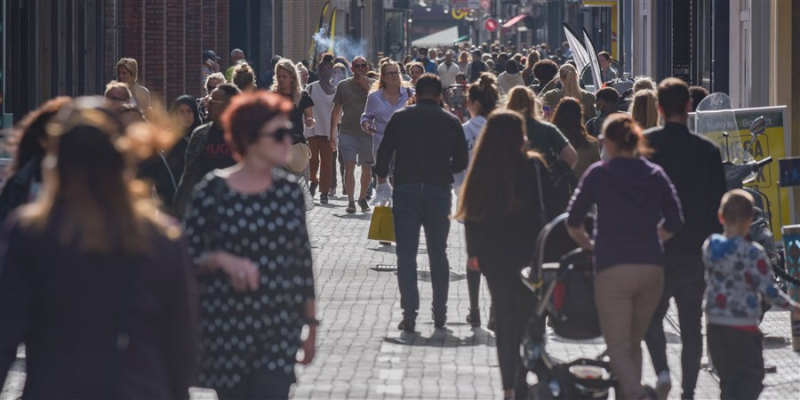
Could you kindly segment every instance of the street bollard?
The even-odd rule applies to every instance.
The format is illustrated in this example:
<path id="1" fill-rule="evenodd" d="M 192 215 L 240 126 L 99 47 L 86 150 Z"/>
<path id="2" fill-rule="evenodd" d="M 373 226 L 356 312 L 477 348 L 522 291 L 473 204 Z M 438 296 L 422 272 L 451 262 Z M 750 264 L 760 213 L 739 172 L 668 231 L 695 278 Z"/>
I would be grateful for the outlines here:
<path id="1" fill-rule="evenodd" d="M 787 272 L 792 278 L 800 279 L 800 225 L 792 225 L 782 227 L 782 231 L 784 246 L 785 263 Z M 792 341 L 794 351 L 800 351 L 800 312 L 795 311 L 791 313 Z M 794 301 L 800 300 L 800 288 L 790 283 L 788 285 L 788 293 Z"/>

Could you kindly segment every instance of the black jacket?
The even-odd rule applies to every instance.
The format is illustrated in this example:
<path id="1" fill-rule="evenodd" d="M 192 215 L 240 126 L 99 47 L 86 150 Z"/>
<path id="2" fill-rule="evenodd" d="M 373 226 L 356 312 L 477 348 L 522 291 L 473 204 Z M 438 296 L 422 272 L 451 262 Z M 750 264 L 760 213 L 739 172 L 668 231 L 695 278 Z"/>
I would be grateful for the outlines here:
<path id="1" fill-rule="evenodd" d="M 23 398 L 94 399 L 167 399 L 189 399 L 188 388 L 195 383 L 199 342 L 197 299 L 195 277 L 188 258 L 186 241 L 169 238 L 153 226 L 149 226 L 151 254 L 136 258 L 120 254 L 99 255 L 83 252 L 74 245 L 62 245 L 58 237 L 64 219 L 56 212 L 43 233 L 34 232 L 18 223 L 12 214 L 3 231 L 0 282 L 0 375 L 5 376 L 16 357 L 17 346 L 24 342 L 26 346 L 26 379 Z M 126 333 L 128 345 L 121 347 L 117 344 L 121 332 Z"/>
<path id="2" fill-rule="evenodd" d="M 721 200 L 726 191 L 726 185 L 720 151 L 716 145 L 705 138 L 690 132 L 684 124 L 668 123 L 663 127 L 652 128 L 645 132 L 649 144 L 653 149 L 652 161 L 661 166 L 669 177 L 677 191 L 686 223 L 672 239 L 665 243 L 666 254 L 691 254 L 700 256 L 703 243 L 712 233 L 718 233 L 722 231 L 717 215 Z"/>
<path id="3" fill-rule="evenodd" d="M 189 203 L 196 184 L 207 174 L 216 169 L 229 167 L 236 164 L 232 156 L 230 146 L 224 141 L 224 133 L 212 121 L 197 128 L 192 134 L 185 152 L 184 170 L 177 187 L 172 205 L 172 213 L 180 219 L 184 217 L 185 210 Z"/>
<path id="4" fill-rule="evenodd" d="M 0 227 L 2 225 L 10 213 L 18 207 L 27 203 L 31 200 L 31 188 L 33 184 L 42 182 L 41 171 L 41 167 L 42 157 L 36 157 L 30 160 L 9 178 L 2 190 L 2 194 L 0 194 Z"/>
<path id="5" fill-rule="evenodd" d="M 467 145 L 463 129 L 457 117 L 446 111 L 433 101 L 422 99 L 415 105 L 399 110 L 392 115 L 386 126 L 383 138 L 377 152 L 375 172 L 379 177 L 386 177 L 389 172 L 389 165 L 393 154 L 395 158 L 394 178 L 396 184 L 421 183 L 445 186 L 453 184 L 453 174 L 466 170 L 468 163 Z"/>

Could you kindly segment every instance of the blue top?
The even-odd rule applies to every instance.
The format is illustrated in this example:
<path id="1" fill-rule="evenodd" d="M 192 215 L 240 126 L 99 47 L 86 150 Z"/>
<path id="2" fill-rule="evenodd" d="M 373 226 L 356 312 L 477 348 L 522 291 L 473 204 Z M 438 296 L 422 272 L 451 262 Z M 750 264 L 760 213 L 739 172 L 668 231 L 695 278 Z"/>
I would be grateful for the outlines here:
<path id="1" fill-rule="evenodd" d="M 401 87 L 399 96 L 397 102 L 393 104 L 383 95 L 385 89 L 379 89 L 369 94 L 366 103 L 364 112 L 361 117 L 360 123 L 362 126 L 364 122 L 373 122 L 378 135 L 383 135 L 387 123 L 394 112 L 404 107 L 409 99 L 414 93 L 414 89 L 405 87 Z"/>
<path id="2" fill-rule="evenodd" d="M 594 258 L 596 272 L 612 266 L 623 264 L 664 264 L 663 247 L 658 234 L 658 225 L 663 219 L 665 230 L 674 233 L 681 227 L 683 220 L 680 204 L 671 181 L 661 168 L 643 158 L 616 158 L 609 161 L 602 161 L 592 164 L 582 177 L 568 208 L 569 217 L 567 222 L 569 226 L 579 227 L 594 203 L 597 207 L 594 222 L 595 254 Z"/>
<path id="3" fill-rule="evenodd" d="M 436 63 L 430 59 L 425 57 L 425 61 L 419 59 L 419 58 L 415 60 L 419 62 L 424 65 L 423 66 L 425 70 L 426 73 L 432 73 L 436 75 L 439 75 L 438 71 L 438 67 Z"/>

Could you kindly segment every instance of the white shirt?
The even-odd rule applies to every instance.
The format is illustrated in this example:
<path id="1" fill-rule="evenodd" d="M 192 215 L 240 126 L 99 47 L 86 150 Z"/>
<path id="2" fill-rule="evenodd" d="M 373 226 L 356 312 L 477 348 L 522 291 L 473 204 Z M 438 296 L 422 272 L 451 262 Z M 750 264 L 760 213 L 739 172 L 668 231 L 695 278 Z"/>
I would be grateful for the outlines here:
<path id="1" fill-rule="evenodd" d="M 308 85 L 305 90 L 313 100 L 314 104 L 312 108 L 314 117 L 316 121 L 316 125 L 312 128 L 304 127 L 304 137 L 321 136 L 329 137 L 331 128 L 331 117 L 333 106 L 333 100 L 335 93 L 335 86 L 332 94 L 328 95 L 317 81 Z"/>
<path id="2" fill-rule="evenodd" d="M 507 94 L 513 87 L 520 86 L 524 86 L 524 81 L 519 73 L 511 74 L 504 72 L 499 75 L 497 80 L 497 84 L 500 90 L 503 95 Z"/>
<path id="3" fill-rule="evenodd" d="M 438 66 L 438 69 L 443 88 L 447 88 L 451 85 L 456 84 L 456 76 L 460 71 L 458 64 L 453 61 L 448 68 L 447 64 L 444 62 Z"/>
<path id="4" fill-rule="evenodd" d="M 469 121 L 462 125 L 467 144 L 468 154 L 468 159 L 469 161 L 467 170 L 454 174 L 454 182 L 453 187 L 455 191 L 456 195 L 460 195 L 460 191 L 465 179 L 466 173 L 471 163 L 474 148 L 478 138 L 486 122 L 485 117 L 479 115 L 469 120 Z"/>

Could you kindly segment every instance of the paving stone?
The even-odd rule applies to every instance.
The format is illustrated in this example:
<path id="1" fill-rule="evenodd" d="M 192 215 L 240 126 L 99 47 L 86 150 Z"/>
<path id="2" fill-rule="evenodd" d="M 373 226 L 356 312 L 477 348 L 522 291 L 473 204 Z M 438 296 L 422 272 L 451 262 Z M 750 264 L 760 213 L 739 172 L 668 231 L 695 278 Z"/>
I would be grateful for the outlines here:
<path id="1" fill-rule="evenodd" d="M 335 196 L 330 201 L 331 207 L 317 207 L 307 215 L 313 249 L 318 301 L 317 308 L 322 323 L 318 331 L 317 358 L 310 366 L 297 366 L 298 384 L 293 390 L 292 399 L 490 399 L 500 398 L 502 388 L 493 333 L 487 331 L 489 294 L 484 282 L 481 295 L 482 328 L 474 329 L 465 324 L 469 306 L 466 282 L 461 280 L 451 282 L 448 303 L 448 330 L 434 330 L 430 315 L 431 287 L 429 282 L 419 282 L 421 308 L 417 323 L 417 333 L 409 335 L 395 329 L 401 318 L 396 273 L 373 271 L 378 264 L 395 266 L 394 246 L 385 247 L 366 239 L 370 215 L 361 213 L 350 216 L 343 213 L 347 203 L 343 197 Z M 791 350 L 789 316 L 787 312 L 769 312 L 761 326 L 766 336 L 765 364 L 777 366 L 779 372 L 766 375 L 762 399 L 800 399 L 800 365 L 798 353 Z M 668 362 L 672 370 L 673 388 L 669 399 L 678 399 L 680 395 L 680 333 L 677 327 L 677 313 L 673 304 L 666 320 Z M 555 357 L 565 359 L 596 356 L 605 349 L 603 340 L 580 342 L 557 339 L 551 332 L 548 349 Z M 466 261 L 463 225 L 452 223 L 447 252 L 455 278 L 464 274 Z M 718 381 L 712 371 L 701 370 L 695 398 L 710 399 L 719 397 Z M 24 367 L 18 363 L 4 388 L 0 400 L 17 398 L 24 382 Z M 643 372 L 645 383 L 654 384 L 656 377 L 645 347 Z M 193 400 L 215 399 L 213 390 L 195 389 L 190 393 Z M 419 265 L 428 265 L 427 255 L 420 252 Z M 421 246 L 425 247 L 423 234 Z"/>

